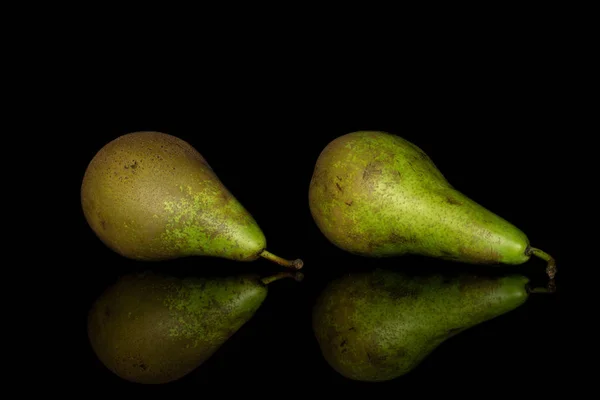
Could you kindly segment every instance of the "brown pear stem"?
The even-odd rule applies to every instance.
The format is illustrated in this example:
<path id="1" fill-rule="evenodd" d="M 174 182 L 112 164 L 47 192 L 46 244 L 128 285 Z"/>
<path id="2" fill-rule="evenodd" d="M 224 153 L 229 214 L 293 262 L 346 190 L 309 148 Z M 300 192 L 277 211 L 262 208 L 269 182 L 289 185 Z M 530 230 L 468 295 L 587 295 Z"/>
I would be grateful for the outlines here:
<path id="1" fill-rule="evenodd" d="M 543 251 L 537 248 L 529 247 L 528 254 L 532 254 L 541 259 L 547 262 L 546 272 L 549 277 L 549 283 L 548 281 L 547 291 L 543 292 L 543 293 L 554 293 L 556 290 L 555 277 L 557 272 L 557 268 L 555 259 L 551 256 Z M 538 291 L 534 293 L 542 293 L 542 292 Z"/>
<path id="2" fill-rule="evenodd" d="M 265 248 L 260 254 L 260 256 L 271 261 L 288 268 L 292 268 L 298 270 L 303 267 L 303 261 L 300 259 L 298 259 L 291 261 L 284 259 L 269 252 Z"/>
<path id="3" fill-rule="evenodd" d="M 274 275 L 263 278 L 261 280 L 263 284 L 267 285 L 275 281 L 285 278 L 292 278 L 299 282 L 303 280 L 304 276 L 301 272 L 281 272 Z"/>

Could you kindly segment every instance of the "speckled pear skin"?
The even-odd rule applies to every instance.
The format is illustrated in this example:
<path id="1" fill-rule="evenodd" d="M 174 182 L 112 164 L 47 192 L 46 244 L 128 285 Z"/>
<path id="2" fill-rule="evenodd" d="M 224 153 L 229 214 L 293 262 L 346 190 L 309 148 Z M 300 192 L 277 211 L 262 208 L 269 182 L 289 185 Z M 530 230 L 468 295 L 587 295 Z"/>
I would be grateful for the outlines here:
<path id="1" fill-rule="evenodd" d="M 121 255 L 134 259 L 145 260 L 163 260 L 189 256 L 210 256 L 242 261 L 251 261 L 257 259 L 266 246 L 266 239 L 256 221 L 223 184 L 201 154 L 185 141 L 174 136 L 159 132 L 133 132 L 119 137 L 107 144 L 95 155 L 86 169 L 81 188 L 81 203 L 86 220 L 97 236 L 109 247 Z"/>
<path id="2" fill-rule="evenodd" d="M 312 325 L 320 349 L 325 359 L 334 370 L 349 379 L 374 382 L 391 380 L 402 376 L 413 370 L 444 341 L 469 328 L 515 309 L 524 303 L 529 296 L 526 288 L 528 277 L 514 275 L 498 278 L 457 275 L 450 278 L 439 275 L 411 277 L 398 272 L 377 269 L 372 272 L 348 274 L 330 283 L 322 293 L 314 306 Z"/>
<path id="3" fill-rule="evenodd" d="M 377 131 L 358 131 L 338 137 L 327 145 L 317 159 L 309 189 L 309 206 L 315 222 L 327 239 L 343 250 L 363 256 L 378 257 L 398 256 L 409 253 L 474 264 L 521 264 L 529 259 L 529 241 L 525 234 L 512 224 L 473 201 L 450 185 L 428 156 L 418 147 L 399 136 Z"/>
<path id="4" fill-rule="evenodd" d="M 94 352 L 105 366 L 121 378 L 132 382 L 146 384 L 163 384 L 177 380 L 190 373 L 210 357 L 255 314 L 267 296 L 267 287 L 256 276 L 250 275 L 214 279 L 194 278 L 183 279 L 149 272 L 123 276 L 100 296 L 93 305 L 88 315 L 88 336 Z"/>

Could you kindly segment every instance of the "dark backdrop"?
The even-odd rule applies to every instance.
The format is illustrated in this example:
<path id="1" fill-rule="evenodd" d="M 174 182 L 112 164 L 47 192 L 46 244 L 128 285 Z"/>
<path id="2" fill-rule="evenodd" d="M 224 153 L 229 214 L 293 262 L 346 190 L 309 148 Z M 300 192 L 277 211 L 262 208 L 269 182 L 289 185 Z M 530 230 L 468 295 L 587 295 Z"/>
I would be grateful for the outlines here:
<path id="1" fill-rule="evenodd" d="M 253 319 L 240 329 L 209 361 L 172 386 L 257 383 L 266 386 L 276 381 L 285 385 L 309 384 L 366 385 L 342 378 L 324 362 L 311 330 L 311 309 L 317 295 L 329 281 L 348 271 L 382 268 L 444 271 L 451 268 L 469 270 L 470 266 L 411 256 L 379 260 L 349 255 L 330 244 L 314 225 L 307 203 L 307 191 L 315 161 L 323 147 L 335 137 L 357 130 L 382 130 L 402 136 L 422 148 L 456 188 L 521 228 L 530 237 L 532 244 L 554 255 L 559 262 L 558 291 L 555 295 L 533 295 L 521 308 L 464 332 L 443 344 L 410 374 L 387 383 L 369 384 L 371 390 L 441 387 L 451 390 L 472 381 L 486 385 L 541 385 L 551 375 L 556 385 L 559 358 L 563 353 L 560 320 L 561 276 L 563 211 L 557 184 L 563 185 L 556 159 L 562 150 L 559 138 L 569 129 L 561 97 L 545 78 L 531 75 L 467 71 L 462 75 L 414 78 L 404 75 L 405 83 L 393 88 L 386 82 L 372 82 L 358 90 L 347 76 L 332 87 L 326 76 L 317 82 L 298 75 L 269 80 L 269 86 L 252 74 L 217 79 L 205 74 L 199 85 L 171 82 L 168 93 L 153 85 L 151 75 L 141 79 L 135 87 L 128 86 L 128 75 L 107 91 L 101 76 L 93 88 L 83 87 L 72 100 L 77 104 L 70 112 L 75 123 L 76 162 L 71 197 L 75 218 L 76 263 L 75 286 L 73 343 L 82 362 L 72 365 L 72 372 L 89 384 L 146 389 L 113 376 L 95 357 L 86 338 L 86 314 L 94 299 L 121 274 L 134 270 L 153 269 L 181 276 L 226 275 L 250 271 L 264 275 L 282 270 L 264 259 L 248 264 L 216 259 L 184 259 L 154 263 L 142 263 L 122 258 L 103 245 L 87 225 L 79 205 L 79 185 L 88 162 L 103 145 L 122 134 L 143 130 L 163 131 L 186 140 L 204 156 L 227 187 L 253 215 L 265 233 L 271 251 L 286 258 L 303 258 L 305 279 L 301 284 L 287 279 L 272 285 L 268 297 Z M 521 272 L 543 285 L 545 263 L 534 259 L 520 267 L 478 268 L 482 271 Z"/>

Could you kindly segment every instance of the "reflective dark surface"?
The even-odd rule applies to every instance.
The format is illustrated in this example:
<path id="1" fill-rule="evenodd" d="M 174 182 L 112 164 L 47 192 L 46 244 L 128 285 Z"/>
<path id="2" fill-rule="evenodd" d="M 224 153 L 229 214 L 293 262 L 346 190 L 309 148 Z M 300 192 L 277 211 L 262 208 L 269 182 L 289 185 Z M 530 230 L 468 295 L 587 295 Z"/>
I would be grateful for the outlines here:
<path id="1" fill-rule="evenodd" d="M 278 382 L 285 386 L 324 384 L 367 386 L 374 392 L 392 387 L 404 390 L 443 385 L 455 387 L 469 381 L 492 387 L 498 385 L 528 385 L 555 374 L 565 350 L 562 334 L 561 283 L 570 274 L 563 261 L 567 255 L 563 245 L 565 216 L 561 201 L 566 184 L 560 161 L 567 125 L 548 88 L 516 85 L 510 79 L 481 86 L 452 84 L 442 87 L 433 85 L 408 97 L 392 92 L 375 104 L 367 94 L 345 87 L 344 92 L 301 90 L 303 85 L 260 92 L 259 84 L 241 84 L 201 102 L 191 100 L 177 105 L 152 101 L 152 92 L 103 93 L 108 99 L 77 110 L 76 162 L 71 166 L 74 178 L 69 200 L 75 216 L 74 240 L 78 244 L 69 264 L 73 274 L 64 274 L 65 284 L 73 290 L 69 305 L 75 310 L 70 335 L 79 361 L 75 371 L 87 385 L 144 388 L 125 382 L 110 372 L 95 358 L 86 338 L 86 314 L 94 299 L 120 275 L 135 270 L 151 269 L 178 275 L 228 275 L 251 272 L 266 276 L 282 269 L 267 260 L 245 263 L 206 258 L 191 258 L 147 264 L 122 258 L 102 244 L 87 225 L 78 202 L 79 183 L 88 162 L 104 144 L 122 134 L 142 130 L 156 130 L 184 138 L 202 154 L 234 196 L 252 213 L 267 237 L 268 249 L 284 258 L 303 258 L 305 279 L 301 284 L 287 279 L 271 286 L 268 298 L 252 320 L 231 338 L 210 360 L 173 386 L 223 385 Z M 381 268 L 436 272 L 453 269 L 496 274 L 521 272 L 540 285 L 545 284 L 545 263 L 536 258 L 521 266 L 480 267 L 412 256 L 386 259 L 370 259 L 349 255 L 330 244 L 314 225 L 307 203 L 307 191 L 314 163 L 323 147 L 333 138 L 357 130 L 382 130 L 405 137 L 426 152 L 449 181 L 468 196 L 521 228 L 535 245 L 553 255 L 558 262 L 557 291 L 554 295 L 534 295 L 519 309 L 464 332 L 445 343 L 410 374 L 388 383 L 366 384 L 349 381 L 332 370 L 322 357 L 311 330 L 311 306 L 326 283 L 347 271 Z M 187 93 L 198 101 L 201 92 Z"/>

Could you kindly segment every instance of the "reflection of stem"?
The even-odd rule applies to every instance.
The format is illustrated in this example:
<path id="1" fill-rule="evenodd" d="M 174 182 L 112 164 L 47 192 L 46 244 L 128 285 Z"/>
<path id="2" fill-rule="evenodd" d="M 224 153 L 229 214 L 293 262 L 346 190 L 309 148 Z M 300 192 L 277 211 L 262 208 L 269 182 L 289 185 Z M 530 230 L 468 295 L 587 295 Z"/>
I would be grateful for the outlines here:
<path id="1" fill-rule="evenodd" d="M 547 290 L 545 293 L 552 293 L 556 291 L 555 277 L 557 272 L 557 268 L 555 259 L 553 257 L 541 250 L 536 248 L 530 247 L 528 253 L 536 256 L 547 262 L 546 272 L 549 277 L 549 280 Z M 541 293 L 543 292 L 535 292 L 537 293 Z"/>
<path id="2" fill-rule="evenodd" d="M 532 288 L 528 287 L 527 290 L 527 292 L 532 293 L 554 293 L 555 289 L 556 288 L 550 288 L 550 283 L 548 287 L 542 287 Z"/>
<path id="3" fill-rule="evenodd" d="M 281 272 L 274 275 L 266 277 L 262 279 L 261 280 L 263 284 L 267 285 L 275 281 L 285 278 L 292 278 L 299 282 L 304 278 L 304 275 L 300 272 Z"/>
<path id="4" fill-rule="evenodd" d="M 298 270 L 303 267 L 303 261 L 300 259 L 298 259 L 291 261 L 284 259 L 269 252 L 265 248 L 260 255 L 262 257 L 288 268 L 292 268 Z"/>

